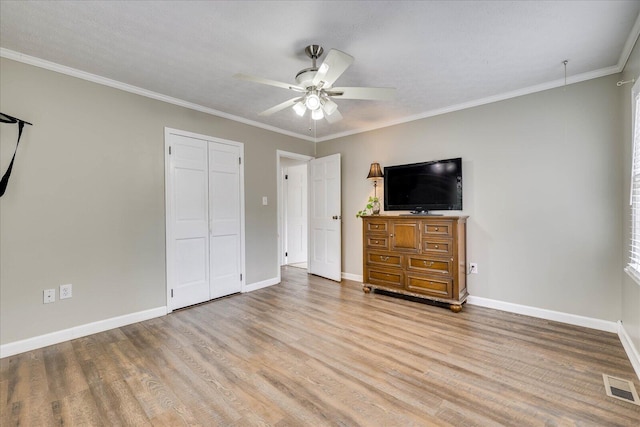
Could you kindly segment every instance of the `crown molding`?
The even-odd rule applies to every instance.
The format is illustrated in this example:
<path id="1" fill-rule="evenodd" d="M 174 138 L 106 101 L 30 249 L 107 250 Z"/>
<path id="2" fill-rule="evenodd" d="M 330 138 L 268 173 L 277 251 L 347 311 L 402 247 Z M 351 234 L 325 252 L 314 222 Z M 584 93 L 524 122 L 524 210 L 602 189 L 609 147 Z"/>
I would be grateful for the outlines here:
<path id="1" fill-rule="evenodd" d="M 627 63 L 633 49 L 640 35 L 640 14 L 639 14 L 633 27 L 629 35 L 621 53 L 617 66 L 619 72 L 622 72 Z"/>
<path id="2" fill-rule="evenodd" d="M 463 103 L 432 110 L 395 120 L 378 123 L 374 125 L 354 130 L 331 134 L 321 138 L 317 138 L 293 132 L 220 111 L 144 89 L 131 85 L 27 55 L 0 47 L 0 56 L 9 59 L 118 89 L 153 99 L 245 124 L 292 137 L 316 143 L 335 139 L 397 125 L 471 108 L 539 92 L 589 80 L 614 74 L 620 73 L 626 63 L 640 33 L 640 14 L 624 47 L 617 65 L 569 77 L 565 82 L 564 78 L 541 84 Z"/>
<path id="3" fill-rule="evenodd" d="M 315 143 L 315 139 L 308 136 L 285 130 L 241 117 L 169 96 L 100 76 L 65 66 L 49 61 L 4 48 L 0 48 L 0 56 L 12 60 L 78 78 L 95 83 L 164 102 L 219 117 L 293 137 L 306 140 Z"/>
<path id="4" fill-rule="evenodd" d="M 427 118 L 489 104 L 534 93 L 556 88 L 597 78 L 619 73 L 622 70 L 617 65 L 573 76 L 567 78 L 566 84 L 564 78 L 496 95 L 438 109 L 426 111 L 426 112 L 396 120 L 381 123 L 370 127 L 357 130 L 333 134 L 322 138 L 318 138 L 316 142 L 321 142 L 365 132 L 406 123 Z"/>

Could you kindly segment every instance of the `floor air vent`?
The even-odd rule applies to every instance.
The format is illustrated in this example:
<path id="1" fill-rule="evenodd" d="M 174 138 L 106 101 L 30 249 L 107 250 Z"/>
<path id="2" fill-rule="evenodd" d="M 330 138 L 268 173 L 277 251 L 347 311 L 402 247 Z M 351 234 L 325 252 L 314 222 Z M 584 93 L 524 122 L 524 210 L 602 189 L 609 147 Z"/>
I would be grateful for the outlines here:
<path id="1" fill-rule="evenodd" d="M 635 404 L 640 406 L 640 399 L 633 383 L 633 382 L 603 374 L 603 378 L 605 386 L 606 394 L 611 397 Z"/>

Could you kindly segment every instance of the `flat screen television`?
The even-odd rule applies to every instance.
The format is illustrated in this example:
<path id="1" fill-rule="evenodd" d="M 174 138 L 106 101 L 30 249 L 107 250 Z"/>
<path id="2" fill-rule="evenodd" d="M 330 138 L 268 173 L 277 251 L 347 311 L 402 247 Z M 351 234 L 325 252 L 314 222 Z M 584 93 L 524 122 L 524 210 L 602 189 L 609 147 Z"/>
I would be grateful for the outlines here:
<path id="1" fill-rule="evenodd" d="M 433 210 L 462 210 L 462 158 L 451 159 L 384 167 L 384 207 L 385 211 L 409 210 L 413 213 L 426 213 Z"/>

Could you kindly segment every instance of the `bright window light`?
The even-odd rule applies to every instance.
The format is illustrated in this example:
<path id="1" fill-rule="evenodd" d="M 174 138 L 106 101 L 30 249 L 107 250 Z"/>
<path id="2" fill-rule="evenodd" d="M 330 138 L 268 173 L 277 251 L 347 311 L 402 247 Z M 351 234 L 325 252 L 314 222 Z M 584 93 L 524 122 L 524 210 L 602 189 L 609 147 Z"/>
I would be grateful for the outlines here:
<path id="1" fill-rule="evenodd" d="M 636 83 L 632 90 L 632 112 L 633 126 L 632 130 L 633 134 L 633 156 L 631 166 L 631 192 L 630 196 L 631 214 L 631 244 L 627 271 L 640 285 L 640 83 Z"/>

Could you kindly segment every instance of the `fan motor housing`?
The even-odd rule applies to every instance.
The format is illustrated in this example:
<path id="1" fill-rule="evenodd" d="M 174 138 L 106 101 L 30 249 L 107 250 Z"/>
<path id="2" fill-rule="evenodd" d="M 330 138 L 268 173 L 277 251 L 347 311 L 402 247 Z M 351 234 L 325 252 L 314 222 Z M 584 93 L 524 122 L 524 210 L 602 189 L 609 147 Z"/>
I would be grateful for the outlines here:
<path id="1" fill-rule="evenodd" d="M 312 81 L 316 74 L 319 69 L 311 67 L 313 68 L 308 68 L 304 69 L 297 73 L 296 77 L 296 81 L 301 87 L 308 88 L 312 87 L 313 85 Z"/>

